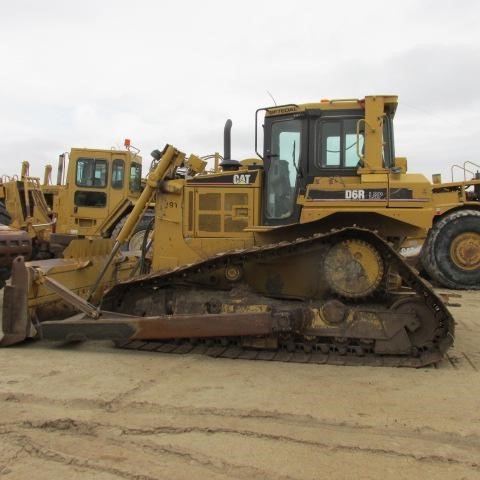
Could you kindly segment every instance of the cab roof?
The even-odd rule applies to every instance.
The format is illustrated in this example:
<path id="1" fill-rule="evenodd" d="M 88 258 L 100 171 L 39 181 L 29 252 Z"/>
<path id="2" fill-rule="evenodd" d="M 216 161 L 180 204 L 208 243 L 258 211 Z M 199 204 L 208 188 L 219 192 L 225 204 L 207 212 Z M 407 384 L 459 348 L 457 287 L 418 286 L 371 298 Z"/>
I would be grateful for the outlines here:
<path id="1" fill-rule="evenodd" d="M 299 104 L 290 104 L 270 107 L 266 108 L 266 116 L 276 116 L 307 112 L 307 111 L 318 110 L 330 111 L 335 110 L 346 110 L 365 109 L 365 99 L 375 97 L 375 98 L 383 100 L 384 106 L 384 111 L 392 116 L 394 115 L 398 104 L 398 96 L 390 95 L 373 95 L 364 98 L 364 99 L 354 99 L 350 98 L 346 99 L 323 99 L 318 102 Z"/>

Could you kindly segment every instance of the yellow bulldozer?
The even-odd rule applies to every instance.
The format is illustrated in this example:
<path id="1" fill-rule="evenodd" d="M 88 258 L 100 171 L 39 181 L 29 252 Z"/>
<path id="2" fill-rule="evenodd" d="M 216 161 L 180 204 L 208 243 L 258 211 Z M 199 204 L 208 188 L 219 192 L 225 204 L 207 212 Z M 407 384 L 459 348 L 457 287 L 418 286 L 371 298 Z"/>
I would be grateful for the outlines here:
<path id="1" fill-rule="evenodd" d="M 105 238 L 116 237 L 131 210 L 140 196 L 142 188 L 142 159 L 135 148 L 126 140 L 126 150 L 79 148 L 72 148 L 69 153 L 64 153 L 59 156 L 56 184 L 51 181 L 52 169 L 51 165 L 46 166 L 42 184 L 39 178 L 30 176 L 28 161 L 23 162 L 20 176 L 3 176 L 0 182 L 0 199 L 4 204 L 11 218 L 11 227 L 26 231 L 33 240 L 32 259 L 43 259 L 61 256 L 72 239 L 86 237 Z M 146 208 L 142 221 L 137 225 L 135 234 L 131 236 L 128 248 L 133 249 L 138 248 L 145 230 L 153 215 L 152 208 Z"/>
<path id="2" fill-rule="evenodd" d="M 115 240 L 73 240 L 61 259 L 31 262 L 15 261 L 11 284 L 5 288 L 2 345 L 22 341 L 34 327 L 40 337 L 59 340 L 112 339 L 123 347 L 181 353 L 198 352 L 233 358 L 256 358 L 323 363 L 422 366 L 439 361 L 453 342 L 454 321 L 441 297 L 398 252 L 416 243 L 422 245 L 421 262 L 433 279 L 449 287 L 475 288 L 479 283 L 479 178 L 447 183 L 431 183 L 424 175 L 406 173 L 406 159 L 394 156 L 393 119 L 397 104 L 396 96 L 370 96 L 357 100 L 332 100 L 309 104 L 276 106 L 257 110 L 255 144 L 258 157 L 237 161 L 230 157 L 230 121 L 226 123 L 223 160 L 216 169 L 206 172 L 204 161 L 192 154 L 189 158 L 171 145 L 152 153 L 154 160 L 144 191 Z M 146 205 L 155 202 L 155 218 L 151 233 L 146 232 L 140 253 L 124 252 L 120 247 L 129 239 Z M 259 119 L 263 122 L 263 152 L 258 151 Z"/>

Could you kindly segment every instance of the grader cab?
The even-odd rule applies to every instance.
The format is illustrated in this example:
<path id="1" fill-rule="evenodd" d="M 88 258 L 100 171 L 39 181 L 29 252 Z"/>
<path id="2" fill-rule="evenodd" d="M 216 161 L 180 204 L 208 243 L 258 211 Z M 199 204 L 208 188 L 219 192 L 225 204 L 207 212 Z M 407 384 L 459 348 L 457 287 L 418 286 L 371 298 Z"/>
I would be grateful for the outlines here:
<path id="1" fill-rule="evenodd" d="M 69 153 L 64 153 L 59 156 L 56 184 L 52 182 L 52 166 L 46 165 L 43 182 L 39 178 L 30 176 L 29 171 L 30 166 L 27 160 L 23 162 L 20 176 L 3 176 L 0 185 L 0 198 L 11 218 L 12 226 L 27 232 L 32 240 L 32 259 L 58 258 L 62 256 L 64 250 L 73 239 L 89 237 L 96 238 L 107 238 L 116 237 L 141 194 L 143 188 L 142 179 L 142 159 L 135 148 L 126 140 L 126 150 L 104 149 L 72 148 Z M 151 220 L 152 212 L 151 206 L 146 206 L 143 216 L 130 240 L 128 247 L 132 249 L 139 248 L 146 227 Z"/>

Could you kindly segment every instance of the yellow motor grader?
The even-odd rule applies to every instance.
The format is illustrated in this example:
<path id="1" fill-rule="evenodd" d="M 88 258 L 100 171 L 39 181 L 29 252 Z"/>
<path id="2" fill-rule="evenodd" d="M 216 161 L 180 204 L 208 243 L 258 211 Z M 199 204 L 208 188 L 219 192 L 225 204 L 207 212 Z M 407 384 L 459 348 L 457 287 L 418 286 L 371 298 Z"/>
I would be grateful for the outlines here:
<path id="1" fill-rule="evenodd" d="M 422 256 L 426 268 L 440 279 L 455 279 L 463 289 L 478 284 L 478 269 L 473 268 L 478 247 L 477 218 L 479 180 L 432 184 L 423 175 L 406 173 L 406 159 L 395 157 L 393 149 L 393 118 L 398 98 L 391 96 L 372 96 L 359 100 L 331 100 L 313 104 L 277 106 L 257 111 L 257 121 L 262 111 L 264 147 L 258 157 L 235 162 L 230 155 L 230 123 L 226 123 L 224 161 L 212 172 L 205 172 L 205 162 L 192 154 L 189 158 L 170 145 L 153 153 L 156 163 L 147 180 L 144 191 L 114 243 L 93 241 L 71 243 L 62 259 L 23 263 L 21 257 L 15 261 L 11 285 L 5 289 L 2 345 L 23 341 L 33 326 L 40 337 L 59 340 L 110 339 L 125 347 L 174 352 L 202 352 L 217 356 L 326 363 L 421 366 L 439 361 L 453 342 L 454 322 L 442 299 L 397 252 L 410 239 L 426 240 Z M 141 253 L 121 251 L 146 205 L 155 199 L 155 214 L 151 236 L 145 236 Z M 441 240 L 450 237 L 449 253 L 456 278 L 444 270 L 445 248 Z"/>
<path id="2" fill-rule="evenodd" d="M 125 150 L 110 149 L 72 148 L 69 153 L 64 153 L 59 156 L 56 184 L 52 183 L 52 165 L 46 166 L 42 184 L 40 178 L 29 176 L 29 162 L 23 161 L 20 176 L 2 176 L 0 183 L 0 198 L 11 218 L 12 227 L 26 231 L 32 240 L 32 259 L 42 259 L 62 256 L 64 250 L 73 239 L 86 237 L 103 238 L 116 237 L 133 207 L 140 196 L 142 188 L 142 159 L 135 148 L 126 139 Z M 152 217 L 152 209 L 146 209 L 144 216 L 138 224 L 134 233 L 130 238 L 128 247 L 134 249 L 140 245 L 145 229 Z"/>

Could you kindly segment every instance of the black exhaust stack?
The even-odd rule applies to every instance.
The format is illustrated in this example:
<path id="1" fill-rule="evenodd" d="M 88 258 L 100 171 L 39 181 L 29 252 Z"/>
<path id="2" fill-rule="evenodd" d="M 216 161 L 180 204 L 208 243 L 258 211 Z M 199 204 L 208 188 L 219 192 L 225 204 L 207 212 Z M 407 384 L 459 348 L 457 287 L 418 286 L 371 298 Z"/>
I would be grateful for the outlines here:
<path id="1" fill-rule="evenodd" d="M 225 124 L 224 129 L 224 160 L 230 160 L 231 158 L 231 136 L 232 120 L 228 119 Z"/>
<path id="2" fill-rule="evenodd" d="M 238 170 L 240 163 L 239 161 L 231 159 L 231 131 L 232 123 L 231 119 L 228 119 L 225 124 L 224 129 L 224 154 L 223 159 L 220 165 L 224 171 L 231 170 Z"/>
<path id="3" fill-rule="evenodd" d="M 66 155 L 67 154 L 63 153 L 59 155 L 59 158 L 57 172 L 57 185 L 62 185 L 63 181 L 63 177 L 65 166 L 65 157 Z"/>

